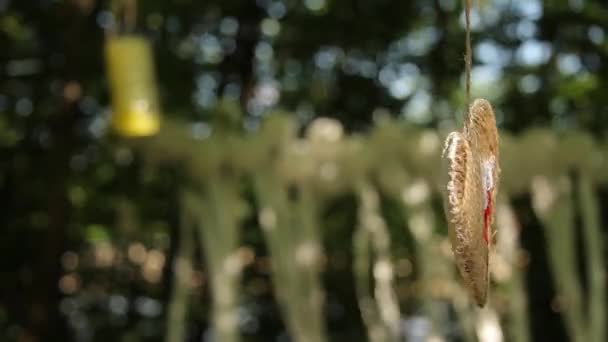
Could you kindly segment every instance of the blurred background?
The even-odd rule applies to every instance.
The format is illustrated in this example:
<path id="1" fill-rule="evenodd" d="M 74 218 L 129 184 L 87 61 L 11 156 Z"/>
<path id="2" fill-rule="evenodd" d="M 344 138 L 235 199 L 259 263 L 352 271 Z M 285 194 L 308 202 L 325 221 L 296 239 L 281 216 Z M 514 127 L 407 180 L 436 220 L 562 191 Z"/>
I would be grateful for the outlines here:
<path id="1" fill-rule="evenodd" d="M 476 0 L 471 15 L 473 47 L 472 94 L 492 102 L 505 143 L 502 166 L 506 183 L 497 218 L 497 247 L 489 308 L 478 310 L 467 298 L 453 267 L 437 178 L 443 137 L 461 125 L 464 102 L 464 18 L 461 0 L 404 1 L 372 0 L 145 0 L 0 0 L 0 341 L 367 341 L 401 340 L 416 341 L 605 341 L 604 225 L 608 220 L 608 189 L 606 185 L 608 109 L 608 5 L 600 0 Z M 159 134 L 151 138 L 129 138 L 114 132 L 120 101 L 129 101 L 131 83 L 148 84 L 138 94 L 149 100 L 162 122 Z M 109 41 L 136 33 L 150 45 L 155 76 L 119 78 L 139 65 L 146 74 L 146 50 L 109 52 Z M 282 150 L 295 155 L 292 171 L 265 170 Z M 296 233 L 274 234 L 276 223 L 286 222 Z M 300 175 L 298 170 L 320 166 L 320 176 Z M 291 256 L 305 271 L 290 270 Z M 359 176 L 342 176 L 342 167 Z"/>

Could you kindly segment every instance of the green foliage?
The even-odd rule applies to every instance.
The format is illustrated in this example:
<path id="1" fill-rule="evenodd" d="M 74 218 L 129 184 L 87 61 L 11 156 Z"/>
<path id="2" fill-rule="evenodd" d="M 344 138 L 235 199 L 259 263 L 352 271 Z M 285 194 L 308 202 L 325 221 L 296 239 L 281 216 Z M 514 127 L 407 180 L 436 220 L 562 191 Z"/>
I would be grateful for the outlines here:
<path id="1" fill-rule="evenodd" d="M 0 208 L 0 248 L 3 252 L 0 293 L 0 340 L 157 341 L 165 336 L 167 315 L 188 325 L 171 324 L 169 340 L 201 339 L 215 319 L 212 309 L 219 288 L 209 256 L 237 250 L 249 260 L 239 276 L 226 281 L 226 288 L 239 296 L 227 308 L 238 307 L 241 338 L 248 341 L 273 341 L 299 325 L 297 317 L 319 315 L 305 321 L 311 335 L 327 334 L 327 340 L 359 341 L 368 336 L 358 307 L 357 288 L 364 288 L 375 301 L 374 273 L 357 272 L 373 284 L 353 283 L 353 255 L 351 236 L 357 226 L 358 192 L 362 181 L 379 196 L 380 215 L 386 223 L 395 275 L 392 283 L 401 311 L 401 327 L 429 327 L 448 339 L 471 338 L 479 321 L 459 289 L 443 239 L 446 228 L 441 216 L 439 156 L 443 132 L 455 126 L 462 111 L 463 34 L 459 1 L 363 1 L 219 0 L 139 1 L 136 30 L 153 43 L 164 121 L 160 137 L 125 141 L 108 133 L 109 99 L 103 56 L 105 33 L 120 21 L 110 13 L 111 1 L 32 1 L 0 0 Z M 555 310 L 564 309 L 548 279 L 560 273 L 561 262 L 543 263 L 545 256 L 556 257 L 550 235 L 535 239 L 542 227 L 529 204 L 530 182 L 538 176 L 570 179 L 572 169 L 581 174 L 582 181 L 569 180 L 573 221 L 566 229 L 585 231 L 583 261 L 574 250 L 576 271 L 586 275 L 580 287 L 581 305 L 573 310 L 589 324 L 568 323 L 569 329 L 602 337 L 603 327 L 601 240 L 605 233 L 605 191 L 608 149 L 603 141 L 608 125 L 606 87 L 606 5 L 600 1 L 487 1 L 475 7 L 473 95 L 489 97 L 496 109 L 502 131 L 504 205 L 516 219 L 498 230 L 513 233 L 497 241 L 516 241 L 506 247 L 512 258 L 499 259 L 497 270 L 510 270 L 495 278 L 494 299 L 507 340 L 563 340 L 566 333 Z M 286 233 L 274 247 L 260 227 L 261 192 L 282 210 L 282 226 L 311 233 L 323 252 L 318 265 L 280 286 L 294 268 L 282 267 L 284 274 L 274 274 L 276 250 L 296 245 L 303 236 Z M 347 137 L 328 141 L 302 129 L 320 115 L 339 119 Z M 419 189 L 425 183 L 430 196 L 417 205 L 402 201 L 403 190 Z M 325 292 L 323 304 L 307 302 L 306 313 L 293 308 L 308 292 Z M 415 216 L 431 220 L 431 239 L 420 241 Z M 225 244 L 215 244 L 215 232 L 233 229 Z M 190 260 L 190 275 L 177 271 L 179 258 Z M 184 210 L 184 192 L 195 197 L 195 208 Z M 370 265 L 387 255 L 370 249 Z M 213 207 L 210 198 L 222 198 L 223 206 Z M 371 234 L 359 240 L 361 245 L 372 244 Z M 299 291 L 292 304 L 287 293 Z M 289 195 L 304 192 L 306 201 Z M 311 287 L 298 291 L 299 280 Z"/>

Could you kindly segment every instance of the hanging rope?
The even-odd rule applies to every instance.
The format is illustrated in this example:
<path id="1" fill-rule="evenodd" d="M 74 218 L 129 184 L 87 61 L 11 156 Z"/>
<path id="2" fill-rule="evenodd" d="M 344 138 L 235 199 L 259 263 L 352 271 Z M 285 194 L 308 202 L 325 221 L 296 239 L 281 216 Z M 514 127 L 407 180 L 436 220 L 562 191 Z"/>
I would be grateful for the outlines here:
<path id="1" fill-rule="evenodd" d="M 123 23 L 124 27 L 123 28 L 125 33 L 131 33 L 135 30 L 137 18 L 137 0 L 123 0 L 123 7 L 124 5 L 123 14 Z"/>
<path id="2" fill-rule="evenodd" d="M 471 70 L 472 58 L 470 24 L 470 16 L 471 0 L 465 0 L 465 119 L 465 123 L 468 119 L 468 116 L 470 104 L 471 96 Z"/>
<path id="3" fill-rule="evenodd" d="M 137 0 L 112 0 L 110 4 L 110 8 L 115 20 L 115 24 L 106 29 L 106 34 L 111 36 L 119 34 L 126 34 L 133 33 L 136 27 L 138 7 Z"/>

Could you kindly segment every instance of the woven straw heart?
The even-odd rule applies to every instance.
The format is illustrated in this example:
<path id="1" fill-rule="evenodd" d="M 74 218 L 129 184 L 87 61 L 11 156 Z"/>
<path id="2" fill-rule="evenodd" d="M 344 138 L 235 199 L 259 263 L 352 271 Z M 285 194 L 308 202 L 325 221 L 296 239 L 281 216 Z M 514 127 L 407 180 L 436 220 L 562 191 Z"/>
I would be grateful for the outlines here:
<path id="1" fill-rule="evenodd" d="M 448 174 L 445 203 L 450 238 L 456 263 L 460 273 L 477 304 L 482 308 L 487 301 L 489 282 L 488 259 L 493 237 L 491 226 L 494 220 L 494 208 L 500 171 L 498 163 L 498 137 L 494 112 L 489 102 L 479 98 L 471 104 L 462 132 L 452 132 L 447 137 L 443 154 Z"/>

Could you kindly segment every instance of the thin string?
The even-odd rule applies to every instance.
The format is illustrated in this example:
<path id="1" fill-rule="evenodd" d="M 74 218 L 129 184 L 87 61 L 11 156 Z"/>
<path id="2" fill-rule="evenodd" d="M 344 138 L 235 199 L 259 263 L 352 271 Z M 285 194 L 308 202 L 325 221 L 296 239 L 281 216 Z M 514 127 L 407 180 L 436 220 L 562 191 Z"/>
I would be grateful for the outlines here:
<path id="1" fill-rule="evenodd" d="M 468 118 L 469 109 L 471 96 L 471 73 L 472 53 L 471 49 L 470 16 L 471 0 L 465 0 L 465 123 Z"/>
<path id="2" fill-rule="evenodd" d="M 127 34 L 131 33 L 135 30 L 137 22 L 137 0 L 112 0 L 110 4 L 110 8 L 116 22 L 104 31 L 107 36 L 115 36 L 121 34 Z"/>
<path id="3" fill-rule="evenodd" d="M 123 9 L 124 31 L 127 33 L 131 33 L 135 30 L 137 17 L 137 0 L 124 0 L 123 3 L 124 8 Z"/>

